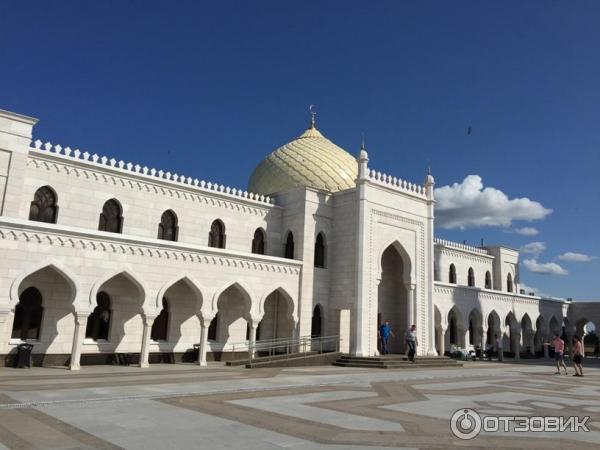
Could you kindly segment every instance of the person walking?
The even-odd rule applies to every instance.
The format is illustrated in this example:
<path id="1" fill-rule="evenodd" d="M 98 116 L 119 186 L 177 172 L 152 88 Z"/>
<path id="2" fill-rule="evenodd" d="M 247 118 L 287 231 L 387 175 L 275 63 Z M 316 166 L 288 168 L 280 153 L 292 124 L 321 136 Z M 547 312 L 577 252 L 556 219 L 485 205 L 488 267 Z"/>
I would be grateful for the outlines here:
<path id="1" fill-rule="evenodd" d="M 379 338 L 381 343 L 381 354 L 389 354 L 389 346 L 388 348 L 389 336 L 394 337 L 394 334 L 390 326 L 388 321 L 385 321 L 380 327 L 378 331 Z"/>
<path id="2" fill-rule="evenodd" d="M 568 375 L 568 371 L 564 361 L 564 352 L 565 344 L 563 340 L 556 332 L 553 338 L 553 343 L 544 343 L 544 345 L 553 345 L 555 353 L 555 357 L 557 372 L 554 373 L 559 376 L 561 372 L 560 369 L 561 367 L 564 368 L 565 375 Z"/>
<path id="3" fill-rule="evenodd" d="M 497 352 L 498 360 L 500 362 L 504 361 L 503 360 L 503 349 L 502 344 L 503 346 L 502 338 L 495 334 L 495 339 Z"/>
<path id="4" fill-rule="evenodd" d="M 413 363 L 415 362 L 416 347 L 418 346 L 418 342 L 416 332 L 416 326 L 417 325 L 413 324 L 406 333 L 405 338 L 406 344 L 408 348 L 408 356 L 409 360 Z"/>
<path id="5" fill-rule="evenodd" d="M 583 344 L 580 338 L 576 334 L 573 338 L 573 364 L 575 372 L 574 376 L 579 377 L 583 377 L 582 361 L 583 359 Z"/>

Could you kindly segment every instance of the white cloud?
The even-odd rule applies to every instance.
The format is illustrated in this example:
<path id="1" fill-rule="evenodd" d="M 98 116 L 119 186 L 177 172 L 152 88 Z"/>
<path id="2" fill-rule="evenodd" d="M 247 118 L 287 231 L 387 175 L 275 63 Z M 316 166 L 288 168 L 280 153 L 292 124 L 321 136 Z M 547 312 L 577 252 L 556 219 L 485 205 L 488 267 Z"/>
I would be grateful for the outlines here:
<path id="1" fill-rule="evenodd" d="M 543 252 L 546 248 L 546 244 L 543 242 L 532 242 L 521 246 L 520 251 L 522 253 L 529 254 L 538 255 Z"/>
<path id="2" fill-rule="evenodd" d="M 515 233 L 525 236 L 535 236 L 539 234 L 539 230 L 533 227 L 521 227 L 523 228 L 519 228 L 515 229 Z"/>
<path id="3" fill-rule="evenodd" d="M 529 293 L 533 293 L 537 296 L 546 297 L 550 297 L 550 295 L 539 289 L 535 287 L 529 286 L 521 282 L 520 284 L 519 282 L 519 288 L 525 290 L 526 294 L 529 295 Z"/>
<path id="4" fill-rule="evenodd" d="M 559 265 L 555 263 L 551 262 L 545 263 L 540 263 L 535 259 L 528 259 L 523 261 L 523 266 L 528 270 L 532 272 L 541 274 L 560 275 L 567 275 L 568 271 L 563 268 Z"/>
<path id="5" fill-rule="evenodd" d="M 436 226 L 448 229 L 462 229 L 486 226 L 501 226 L 506 227 L 511 226 L 512 222 L 518 220 L 532 221 L 544 218 L 553 211 L 544 207 L 540 203 L 524 198 L 518 198 L 510 199 L 501 191 L 492 187 L 484 187 L 480 175 L 469 175 L 460 183 L 455 183 L 450 186 L 444 186 L 435 190 L 436 204 Z"/>
<path id="6" fill-rule="evenodd" d="M 592 261 L 596 257 L 588 255 L 579 253 L 571 252 L 567 252 L 557 257 L 559 258 L 558 259 L 562 261 L 573 262 L 588 262 Z"/>

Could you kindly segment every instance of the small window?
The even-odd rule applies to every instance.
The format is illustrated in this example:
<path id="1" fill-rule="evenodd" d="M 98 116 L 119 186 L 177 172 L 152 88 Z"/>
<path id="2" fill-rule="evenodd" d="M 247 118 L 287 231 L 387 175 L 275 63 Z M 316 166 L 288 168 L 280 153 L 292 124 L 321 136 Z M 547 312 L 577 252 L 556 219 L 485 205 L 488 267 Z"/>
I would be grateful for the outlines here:
<path id="1" fill-rule="evenodd" d="M 316 238 L 315 243 L 314 266 L 320 268 L 325 268 L 325 250 L 326 250 L 324 237 L 322 233 L 319 233 Z"/>
<path id="2" fill-rule="evenodd" d="M 209 234 L 208 247 L 225 249 L 225 242 L 226 238 L 225 231 L 225 227 L 222 221 L 217 219 L 211 224 L 211 228 Z"/>
<path id="3" fill-rule="evenodd" d="M 210 323 L 209 326 L 207 335 L 207 339 L 209 340 L 216 341 L 217 339 L 217 330 L 219 318 L 219 314 L 217 311 L 217 313 Z"/>
<path id="4" fill-rule="evenodd" d="M 487 271 L 485 275 L 485 288 L 488 289 L 492 289 L 492 284 L 491 275 L 489 271 Z"/>
<path id="5" fill-rule="evenodd" d="M 153 324 L 151 331 L 151 339 L 155 341 L 167 341 L 168 339 L 169 308 L 168 300 L 165 298 L 163 298 L 162 305 L 162 309 L 160 313 L 156 318 Z"/>
<path id="6" fill-rule="evenodd" d="M 454 265 L 455 264 L 451 264 L 449 270 L 449 283 L 454 284 L 458 283 L 457 282 L 456 275 L 456 269 Z"/>
<path id="7" fill-rule="evenodd" d="M 11 338 L 25 340 L 30 339 L 39 340 L 41 328 L 41 324 L 43 315 L 42 296 L 39 290 L 34 287 L 30 287 L 23 291 L 15 308 L 15 313 L 12 331 Z"/>
<path id="8" fill-rule="evenodd" d="M 264 255 L 265 253 L 265 235 L 264 231 L 260 228 L 255 230 L 254 236 L 252 242 L 252 253 Z"/>
<path id="9" fill-rule="evenodd" d="M 177 241 L 178 233 L 178 220 L 176 214 L 172 210 L 168 210 L 163 213 L 161 217 L 161 221 L 158 228 L 158 239 L 170 241 Z"/>
<path id="10" fill-rule="evenodd" d="M 468 273 L 468 286 L 473 287 L 475 286 L 475 277 L 473 268 L 469 268 Z"/>
<path id="11" fill-rule="evenodd" d="M 99 231 L 103 231 L 115 233 L 121 233 L 123 221 L 121 204 L 116 199 L 112 199 L 105 202 L 99 221 Z"/>
<path id="12" fill-rule="evenodd" d="M 30 207 L 29 220 L 47 223 L 56 223 L 58 210 L 57 199 L 55 191 L 48 186 L 45 186 L 40 188 L 35 192 L 33 201 L 31 202 Z"/>
<path id="13" fill-rule="evenodd" d="M 507 292 L 513 292 L 513 283 L 512 274 L 509 273 L 507 277 Z"/>
<path id="14" fill-rule="evenodd" d="M 97 294 L 96 299 L 97 305 L 88 318 L 85 337 L 96 341 L 101 340 L 108 340 L 109 336 L 111 317 L 111 304 L 109 295 L 106 292 L 102 291 Z"/>
<path id="15" fill-rule="evenodd" d="M 284 250 L 284 257 L 290 259 L 294 259 L 294 240 L 292 232 L 289 232 L 286 239 Z"/>

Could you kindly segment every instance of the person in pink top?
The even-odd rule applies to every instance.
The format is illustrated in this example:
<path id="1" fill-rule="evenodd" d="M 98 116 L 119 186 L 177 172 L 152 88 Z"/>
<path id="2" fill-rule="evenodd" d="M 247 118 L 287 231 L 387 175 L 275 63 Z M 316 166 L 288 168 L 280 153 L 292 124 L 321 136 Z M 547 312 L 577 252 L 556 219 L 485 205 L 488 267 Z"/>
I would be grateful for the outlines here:
<path id="1" fill-rule="evenodd" d="M 583 357 L 583 344 L 580 338 L 576 334 L 573 339 L 573 365 L 575 370 L 575 374 L 573 376 L 579 377 L 583 377 L 582 361 Z"/>
<path id="2" fill-rule="evenodd" d="M 565 344 L 558 334 L 554 334 L 554 338 L 553 339 L 552 344 L 548 343 L 544 343 L 544 345 L 553 345 L 555 353 L 555 358 L 557 370 L 555 374 L 560 375 L 560 368 L 562 365 L 566 376 L 568 373 L 567 368 L 564 362 L 564 350 Z"/>

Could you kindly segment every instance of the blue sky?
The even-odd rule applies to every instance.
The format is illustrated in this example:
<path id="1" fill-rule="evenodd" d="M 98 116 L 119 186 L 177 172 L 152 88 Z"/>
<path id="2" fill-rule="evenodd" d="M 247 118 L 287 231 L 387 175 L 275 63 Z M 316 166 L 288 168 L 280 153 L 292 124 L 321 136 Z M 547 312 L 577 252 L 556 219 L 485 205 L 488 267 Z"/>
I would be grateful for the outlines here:
<path id="1" fill-rule="evenodd" d="M 316 104 L 320 131 L 353 154 L 359 149 L 361 131 L 366 134 L 372 167 L 412 181 L 422 181 L 429 160 L 439 187 L 462 182 L 469 175 L 479 176 L 483 185 L 503 192 L 509 199 L 526 198 L 531 202 L 507 203 L 495 212 L 497 218 L 505 211 L 512 226 L 468 224 L 465 229 L 437 229 L 437 236 L 472 243 L 500 243 L 517 248 L 535 242 L 532 253 L 522 256 L 530 269 L 554 274 L 535 273 L 522 266 L 521 281 L 546 293 L 580 299 L 600 299 L 600 258 L 581 263 L 557 258 L 568 252 L 600 257 L 599 228 L 600 168 L 600 26 L 600 3 L 596 1 L 416 2 L 382 1 L 374 2 L 326 1 L 152 2 L 148 1 L 62 2 L 0 0 L 0 107 L 40 118 L 34 137 L 238 187 L 245 187 L 250 172 L 265 155 L 302 132 L 309 120 L 308 104 Z M 467 184 L 480 203 L 464 201 L 463 208 L 492 208 L 486 199 L 498 199 L 497 190 L 483 194 L 469 182 L 448 190 L 451 198 L 463 202 Z M 540 234 L 525 237 L 514 230 L 533 226 Z M 511 217 L 527 218 L 529 209 L 539 219 L 510 221 Z"/>

